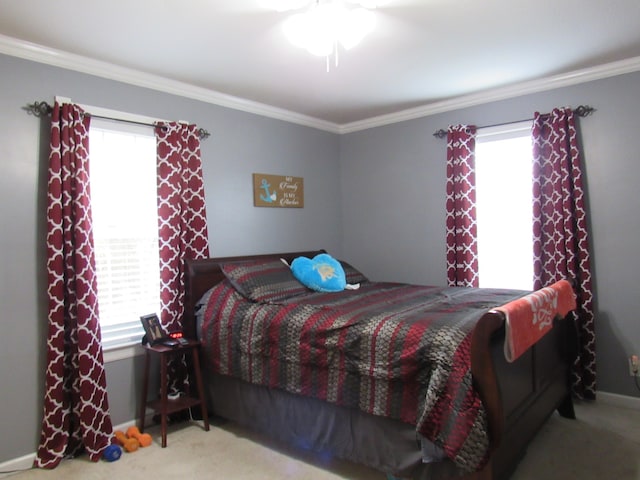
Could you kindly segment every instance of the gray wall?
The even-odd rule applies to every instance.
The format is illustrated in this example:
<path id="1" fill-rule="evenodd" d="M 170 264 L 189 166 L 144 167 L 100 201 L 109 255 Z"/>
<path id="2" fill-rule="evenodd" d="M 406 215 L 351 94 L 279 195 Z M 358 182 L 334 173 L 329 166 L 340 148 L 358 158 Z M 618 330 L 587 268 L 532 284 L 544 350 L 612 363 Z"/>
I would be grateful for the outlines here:
<path id="1" fill-rule="evenodd" d="M 343 193 L 342 212 L 344 223 L 343 255 L 373 278 L 439 285 L 446 284 L 445 243 L 444 223 L 445 219 L 446 141 L 431 136 L 435 130 L 457 123 L 487 125 L 532 118 L 534 111 L 546 112 L 557 106 L 588 104 L 598 109 L 593 115 L 579 121 L 588 196 L 596 311 L 597 371 L 598 390 L 632 396 L 639 396 L 628 371 L 627 355 L 640 352 L 640 322 L 638 318 L 638 289 L 635 279 L 640 266 L 640 256 L 635 255 L 640 229 L 640 157 L 635 141 L 638 136 L 640 104 L 640 72 L 579 85 L 454 111 L 346 135 L 341 138 L 341 178 Z"/>
<path id="2" fill-rule="evenodd" d="M 12 438 L 0 446 L 0 463 L 34 452 L 37 446 L 41 417 L 45 366 L 46 310 L 44 260 L 44 199 L 48 142 L 48 123 L 26 114 L 21 107 L 37 99 L 51 102 L 55 94 L 72 98 L 75 102 L 167 119 L 187 119 L 209 130 L 213 136 L 201 144 L 212 256 L 323 248 L 348 260 L 373 278 L 433 284 L 445 283 L 444 227 L 445 141 L 432 138 L 432 132 L 451 123 L 466 122 L 480 125 L 529 118 L 534 110 L 549 111 L 553 106 L 589 103 L 599 110 L 581 123 L 591 216 L 594 269 L 597 298 L 598 378 L 600 390 L 633 396 L 635 392 L 626 371 L 627 352 L 640 353 L 640 325 L 635 316 L 635 272 L 639 263 L 632 251 L 639 226 L 640 204 L 635 184 L 640 180 L 640 164 L 632 142 L 638 129 L 635 113 L 640 110 L 640 74 L 633 74 L 476 107 L 340 136 L 129 85 L 0 55 L 0 193 L 1 323 L 5 332 L 0 338 L 0 432 Z M 305 209 L 253 208 L 251 174 L 255 172 L 293 175 L 305 178 Z M 141 373 L 141 357 L 108 363 L 106 367 L 112 418 L 116 425 L 134 418 Z"/>
<path id="3" fill-rule="evenodd" d="M 4 333 L 0 338 L 0 432 L 12 439 L 0 445 L 0 463 L 35 452 L 39 436 L 44 386 L 46 323 L 46 278 L 44 270 L 44 218 L 48 140 L 48 123 L 27 114 L 21 107 L 36 100 L 52 102 L 55 95 L 70 97 L 74 102 L 171 120 L 186 119 L 210 131 L 212 136 L 201 144 L 211 252 L 215 256 L 324 248 L 339 257 L 341 244 L 339 165 L 339 140 L 338 135 L 74 72 L 0 55 L 0 206 L 0 256 L 2 267 L 0 290 L 0 318 Z M 134 419 L 139 392 L 142 356 L 108 363 L 106 369 L 111 413 L 114 425 Z M 253 172 L 304 177 L 305 209 L 253 208 L 252 177 Z"/>

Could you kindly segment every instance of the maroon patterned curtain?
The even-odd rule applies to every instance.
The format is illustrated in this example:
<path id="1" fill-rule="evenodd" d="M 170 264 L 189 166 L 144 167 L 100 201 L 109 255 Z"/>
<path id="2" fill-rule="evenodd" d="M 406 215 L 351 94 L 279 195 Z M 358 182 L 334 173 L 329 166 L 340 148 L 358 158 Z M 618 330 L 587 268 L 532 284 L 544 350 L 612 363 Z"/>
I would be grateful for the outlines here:
<path id="1" fill-rule="evenodd" d="M 573 370 L 573 392 L 580 397 L 594 399 L 596 389 L 595 366 L 595 337 L 592 287 L 583 177 L 574 116 L 571 108 L 555 109 L 549 114 L 543 115 L 535 113 L 532 133 L 533 139 L 534 175 L 534 288 L 538 289 L 563 278 L 573 280 L 578 300 L 578 309 L 574 312 L 579 338 L 579 352 Z"/>
<path id="2" fill-rule="evenodd" d="M 447 162 L 446 207 L 447 211 L 446 226 L 447 258 L 447 268 L 448 286 L 459 286 L 478 287 L 479 282 L 478 275 L 475 170 L 475 144 L 476 126 L 457 125 L 448 127 Z"/>
<path id="3" fill-rule="evenodd" d="M 208 238 L 203 180 L 200 153 L 200 142 L 196 126 L 172 122 L 159 124 L 156 130 L 158 162 L 158 211 L 161 287 L 161 322 L 168 331 L 180 328 L 183 313 L 184 287 L 183 279 L 185 258 L 196 259 L 209 257 Z"/>
<path id="4" fill-rule="evenodd" d="M 52 114 L 47 201 L 47 262 L 49 307 L 48 318 L 47 363 L 43 419 L 40 442 L 34 466 L 53 469 L 66 456 L 75 455 L 86 449 L 92 461 L 99 460 L 105 447 L 111 443 L 112 429 L 107 396 L 98 312 L 89 183 L 88 134 L 90 119 L 79 107 L 69 104 L 60 105 L 56 102 Z"/>

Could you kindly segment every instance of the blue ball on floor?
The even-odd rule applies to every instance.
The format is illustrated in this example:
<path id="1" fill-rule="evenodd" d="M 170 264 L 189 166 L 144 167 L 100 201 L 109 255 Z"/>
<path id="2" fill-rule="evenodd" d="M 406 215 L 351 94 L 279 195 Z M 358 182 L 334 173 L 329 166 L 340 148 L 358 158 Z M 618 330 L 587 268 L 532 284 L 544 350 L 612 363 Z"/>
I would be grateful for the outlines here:
<path id="1" fill-rule="evenodd" d="M 106 447 L 103 453 L 103 457 L 106 461 L 111 462 L 119 460 L 122 454 L 122 449 L 117 445 L 113 444 Z"/>

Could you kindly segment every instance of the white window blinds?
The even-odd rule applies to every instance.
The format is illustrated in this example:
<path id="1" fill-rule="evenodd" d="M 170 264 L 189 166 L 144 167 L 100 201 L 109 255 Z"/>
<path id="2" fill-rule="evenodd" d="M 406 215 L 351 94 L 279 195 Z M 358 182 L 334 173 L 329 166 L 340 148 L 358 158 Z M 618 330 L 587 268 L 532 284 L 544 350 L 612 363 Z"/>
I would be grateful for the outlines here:
<path id="1" fill-rule="evenodd" d="M 90 132 L 90 157 L 91 195 L 98 290 L 99 316 L 104 350 L 140 342 L 143 332 L 139 316 L 159 312 L 159 267 L 156 178 L 156 141 L 152 128 L 102 120 L 93 118 Z"/>

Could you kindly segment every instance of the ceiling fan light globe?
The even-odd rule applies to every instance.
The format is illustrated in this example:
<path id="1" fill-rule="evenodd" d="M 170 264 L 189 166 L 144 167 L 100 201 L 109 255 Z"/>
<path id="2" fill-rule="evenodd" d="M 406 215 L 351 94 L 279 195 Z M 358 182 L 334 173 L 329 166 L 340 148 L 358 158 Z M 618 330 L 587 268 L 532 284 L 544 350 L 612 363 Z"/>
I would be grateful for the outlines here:
<path id="1" fill-rule="evenodd" d="M 277 11 L 282 12 L 299 9 L 307 6 L 310 2 L 310 0 L 260 0 L 260 5 L 264 8 Z"/>
<path id="2" fill-rule="evenodd" d="M 283 25 L 284 32 L 288 40 L 295 46 L 302 48 L 306 48 L 309 24 L 309 20 L 306 13 L 302 13 L 293 15 L 286 20 Z"/>
<path id="3" fill-rule="evenodd" d="M 334 50 L 334 42 L 330 39 L 326 37 L 322 38 L 317 38 L 311 41 L 307 45 L 306 50 L 313 55 L 322 57 L 326 57 L 332 54 Z"/>
<path id="4" fill-rule="evenodd" d="M 390 1 L 388 0 L 346 0 L 350 3 L 359 5 L 364 8 L 370 9 L 374 9 L 386 4 Z"/>
<path id="5" fill-rule="evenodd" d="M 291 15 L 284 23 L 284 31 L 289 41 L 294 45 L 304 49 L 316 56 L 327 57 L 335 53 L 338 43 L 347 50 L 357 45 L 375 26 L 375 13 L 364 8 L 349 8 L 341 1 L 331 1 L 329 2 L 315 3 L 311 8 L 304 12 Z"/>
<path id="6" fill-rule="evenodd" d="M 372 31 L 375 25 L 375 15 L 370 11 L 362 8 L 358 8 L 349 12 L 348 15 L 341 24 L 338 37 L 341 44 L 347 51 L 359 44 L 366 35 Z"/>

